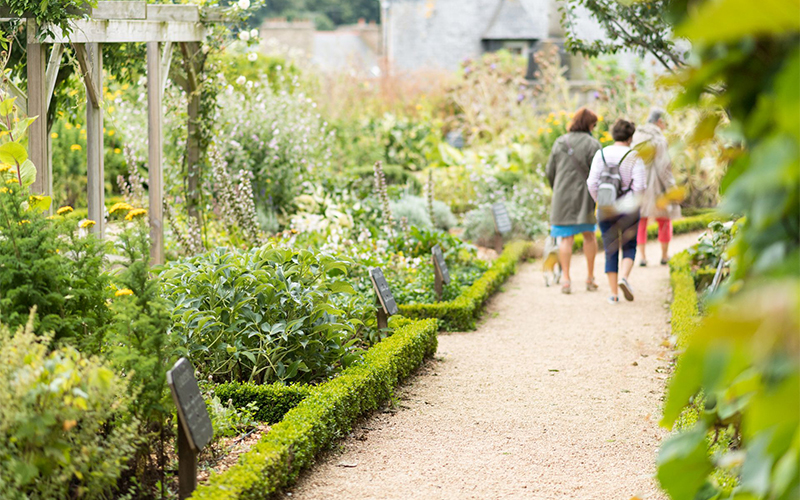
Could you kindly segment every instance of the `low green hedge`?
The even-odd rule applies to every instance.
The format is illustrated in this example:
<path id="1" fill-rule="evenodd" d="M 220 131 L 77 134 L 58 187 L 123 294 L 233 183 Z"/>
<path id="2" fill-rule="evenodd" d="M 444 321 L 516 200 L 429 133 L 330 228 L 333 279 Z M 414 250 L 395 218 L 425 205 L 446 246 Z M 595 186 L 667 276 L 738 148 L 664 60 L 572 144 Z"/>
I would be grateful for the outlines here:
<path id="1" fill-rule="evenodd" d="M 678 346 L 684 346 L 699 322 L 699 314 L 698 299 L 695 286 L 695 281 L 691 271 L 691 257 L 686 250 L 672 257 L 670 261 L 670 277 L 673 294 L 673 300 L 671 306 L 671 325 L 672 333 L 676 336 Z"/>
<path id="2" fill-rule="evenodd" d="M 230 382 L 214 386 L 214 392 L 223 402 L 231 400 L 233 405 L 238 408 L 245 408 L 248 404 L 253 403 L 257 404 L 258 410 L 254 416 L 257 420 L 271 424 L 279 422 L 285 414 L 296 406 L 312 393 L 314 387 L 303 385 L 285 385 L 280 383 L 260 385 L 249 383 Z"/>
<path id="3" fill-rule="evenodd" d="M 673 234 L 683 234 L 707 229 L 711 222 L 724 220 L 727 218 L 718 212 L 714 211 L 705 213 L 672 221 L 673 229 Z M 649 239 L 657 238 L 658 234 L 658 224 L 655 222 L 648 225 L 647 231 Z M 583 234 L 577 234 L 574 239 L 573 251 L 577 252 L 582 249 L 583 239 Z M 598 243 L 602 250 L 602 243 L 601 232 L 597 230 Z"/>
<path id="4" fill-rule="evenodd" d="M 311 464 L 316 454 L 349 431 L 356 419 L 365 413 L 376 408 L 390 396 L 396 384 L 419 366 L 425 357 L 435 353 L 437 346 L 437 322 L 433 320 L 414 321 L 402 320 L 396 322 L 397 328 L 394 334 L 375 345 L 365 355 L 363 361 L 346 369 L 337 377 L 319 386 L 277 424 L 247 453 L 240 458 L 238 464 L 221 474 L 212 476 L 208 482 L 198 487 L 191 498 L 201 500 L 266 499 L 280 488 L 293 482 L 301 470 Z"/>
<path id="5" fill-rule="evenodd" d="M 407 317 L 420 319 L 425 318 L 437 318 L 440 322 L 440 327 L 446 331 L 462 331 L 474 329 L 476 320 L 485 302 L 506 280 L 509 276 L 515 273 L 518 261 L 530 255 L 533 249 L 533 242 L 516 241 L 507 245 L 500 257 L 492 263 L 491 267 L 485 273 L 457 298 L 451 301 L 428 304 L 410 304 L 399 305 L 400 313 Z"/>

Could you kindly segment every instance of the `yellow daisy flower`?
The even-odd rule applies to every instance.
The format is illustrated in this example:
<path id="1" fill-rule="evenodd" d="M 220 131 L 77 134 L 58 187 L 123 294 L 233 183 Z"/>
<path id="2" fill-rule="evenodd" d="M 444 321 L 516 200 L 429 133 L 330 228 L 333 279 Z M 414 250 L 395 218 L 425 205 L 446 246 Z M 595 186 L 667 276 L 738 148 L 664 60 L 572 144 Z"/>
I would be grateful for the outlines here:
<path id="1" fill-rule="evenodd" d="M 96 225 L 96 222 L 92 220 L 88 219 L 87 219 L 80 222 L 79 227 L 85 229 L 90 228 Z"/>
<path id="2" fill-rule="evenodd" d="M 133 207 L 129 204 L 125 202 L 121 202 L 114 204 L 109 210 L 109 214 L 112 214 L 117 211 L 124 210 L 128 211 L 133 209 Z"/>
<path id="3" fill-rule="evenodd" d="M 6 180 L 6 184 L 18 184 L 19 182 L 17 178 L 15 177 L 13 178 L 9 178 L 11 179 Z"/>
<path id="4" fill-rule="evenodd" d="M 115 293 L 115 297 L 128 296 L 129 296 L 133 295 L 133 291 L 129 289 L 125 288 L 126 289 L 121 289 L 116 291 Z"/>
<path id="5" fill-rule="evenodd" d="M 126 220 L 130 221 L 139 216 L 143 216 L 147 214 L 147 210 L 139 208 L 138 209 L 134 209 L 129 211 L 125 218 L 125 220 Z"/>
<path id="6" fill-rule="evenodd" d="M 63 215 L 69 213 L 73 211 L 73 208 L 70 206 L 66 206 L 59 208 L 56 213 L 58 214 L 56 215 Z"/>
<path id="7" fill-rule="evenodd" d="M 69 148 L 73 151 L 79 151 L 82 149 L 81 145 L 77 144 L 74 144 Z"/>
<path id="8" fill-rule="evenodd" d="M 59 137 L 58 133 L 54 132 L 50 134 L 52 139 L 57 139 Z"/>
<path id="9" fill-rule="evenodd" d="M 3 164 L 1 165 L 0 166 L 0 173 L 2 173 L 8 171 L 12 168 L 11 165 Z"/>

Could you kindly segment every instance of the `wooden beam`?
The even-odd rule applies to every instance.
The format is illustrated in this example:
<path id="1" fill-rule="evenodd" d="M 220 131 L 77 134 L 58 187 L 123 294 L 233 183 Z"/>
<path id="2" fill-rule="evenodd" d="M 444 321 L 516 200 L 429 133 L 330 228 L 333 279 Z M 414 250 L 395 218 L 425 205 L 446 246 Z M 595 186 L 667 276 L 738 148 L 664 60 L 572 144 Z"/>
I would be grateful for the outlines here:
<path id="1" fill-rule="evenodd" d="M 104 165 L 104 144 L 102 94 L 98 94 L 98 99 L 86 103 L 87 152 L 88 218 L 97 222 L 91 230 L 103 238 L 104 232 L 104 190 L 105 186 Z M 84 78 L 89 93 L 90 84 L 96 89 L 103 89 L 102 72 L 103 61 L 102 56 L 102 44 L 87 44 L 85 48 L 89 63 L 94 71 Z"/>
<path id="2" fill-rule="evenodd" d="M 41 195 L 52 196 L 52 172 L 48 167 L 49 154 L 48 149 L 47 111 L 46 62 L 46 46 L 38 43 L 28 43 L 27 50 L 28 100 L 27 105 L 28 116 L 37 117 L 28 130 L 29 157 L 37 169 L 37 176 L 32 188 L 33 192 Z M 30 31 L 32 22 L 35 29 L 35 20 L 28 21 Z"/>
<path id="3" fill-rule="evenodd" d="M 171 65 L 173 52 L 173 42 L 165 42 L 163 45 L 161 60 L 162 67 L 161 68 L 161 83 L 162 93 L 166 88 L 169 77 L 169 70 Z"/>
<path id="4" fill-rule="evenodd" d="M 95 43 L 162 42 L 201 41 L 205 39 L 206 30 L 203 24 L 194 22 L 168 22 L 145 20 L 75 20 L 73 24 L 73 31 L 68 37 L 57 27 L 52 28 L 53 34 L 42 41 L 48 43 Z M 30 41 L 32 34 L 28 33 Z"/>
<path id="5" fill-rule="evenodd" d="M 147 16 L 147 9 L 146 2 L 142 1 L 99 1 L 96 7 L 92 8 L 90 18 L 100 20 L 125 19 L 131 20 L 138 19 L 145 19 Z"/>
<path id="6" fill-rule="evenodd" d="M 79 65 L 81 69 L 83 78 L 89 99 L 92 105 L 96 107 L 100 106 L 103 97 L 102 92 L 102 87 L 95 87 L 96 78 L 95 72 L 90 55 L 87 52 L 86 44 L 80 43 L 74 43 L 73 46 L 75 50 Z"/>
<path id="7" fill-rule="evenodd" d="M 64 44 L 53 44 L 48 64 L 46 70 L 47 105 L 48 111 L 51 103 L 61 62 L 64 52 Z"/>
<path id="8" fill-rule="evenodd" d="M 149 215 L 151 248 L 150 252 L 151 262 L 155 265 L 164 263 L 163 214 L 163 169 L 162 99 L 161 72 L 162 68 L 160 48 L 158 42 L 148 42 L 147 47 L 147 82 L 148 102 L 148 158 L 149 180 Z"/>
<path id="9" fill-rule="evenodd" d="M 151 4 L 147 6 L 147 11 L 146 20 L 151 21 L 179 22 L 198 23 L 200 20 L 199 8 L 194 5 L 170 5 L 166 4 L 156 5 Z"/>

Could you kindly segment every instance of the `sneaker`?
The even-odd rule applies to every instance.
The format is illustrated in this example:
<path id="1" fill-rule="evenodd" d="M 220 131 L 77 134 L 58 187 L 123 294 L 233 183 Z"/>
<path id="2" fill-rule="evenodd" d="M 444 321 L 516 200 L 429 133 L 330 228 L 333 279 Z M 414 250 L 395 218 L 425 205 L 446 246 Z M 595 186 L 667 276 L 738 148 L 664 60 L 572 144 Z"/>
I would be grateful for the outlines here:
<path id="1" fill-rule="evenodd" d="M 627 301 L 633 301 L 634 297 L 632 288 L 625 277 L 618 280 L 618 286 L 622 291 Z"/>
<path id="2" fill-rule="evenodd" d="M 618 305 L 619 303 L 619 297 L 617 296 L 610 296 L 607 300 L 609 301 L 607 302 L 611 304 Z"/>
<path id="3" fill-rule="evenodd" d="M 646 267 L 647 265 L 647 261 L 643 259 L 644 260 L 641 260 L 639 265 L 641 266 L 639 267 Z"/>
<path id="4" fill-rule="evenodd" d="M 661 259 L 660 263 L 661 263 L 662 266 L 666 266 L 669 262 L 669 258 L 665 258 L 667 259 Z"/>

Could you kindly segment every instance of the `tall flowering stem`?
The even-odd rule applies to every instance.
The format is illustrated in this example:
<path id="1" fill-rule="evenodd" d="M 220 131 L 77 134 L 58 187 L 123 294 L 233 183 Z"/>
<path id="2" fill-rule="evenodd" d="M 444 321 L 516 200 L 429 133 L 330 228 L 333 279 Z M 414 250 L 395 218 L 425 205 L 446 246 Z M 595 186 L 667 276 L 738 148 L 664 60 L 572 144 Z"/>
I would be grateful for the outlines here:
<path id="1" fill-rule="evenodd" d="M 436 226 L 436 221 L 434 211 L 434 193 L 433 170 L 429 168 L 428 175 L 428 179 L 426 187 L 427 203 L 428 213 L 431 221 L 434 227 Z"/>
<path id="2" fill-rule="evenodd" d="M 382 166 L 382 161 L 377 161 L 374 166 L 374 180 L 375 192 L 382 204 L 384 222 L 386 234 L 392 234 L 393 230 L 394 220 L 392 215 L 385 176 Z"/>
<path id="3" fill-rule="evenodd" d="M 212 164 L 216 198 L 223 220 L 232 229 L 238 229 L 246 241 L 252 244 L 259 244 L 261 240 L 260 229 L 257 217 L 252 186 L 252 173 L 243 169 L 238 172 L 238 183 L 234 181 L 227 168 L 227 163 L 223 161 L 217 149 L 213 147 L 208 154 Z"/>

